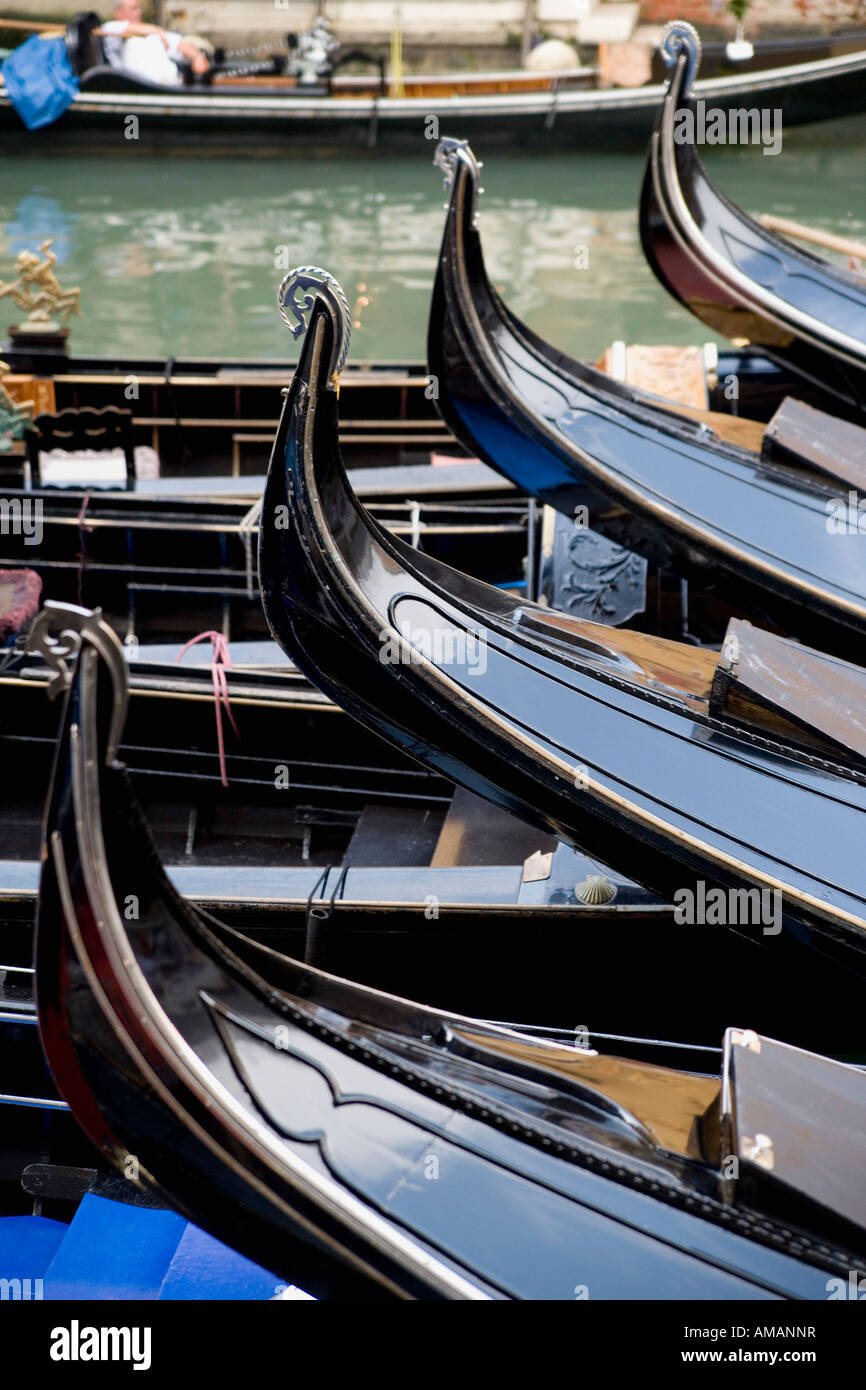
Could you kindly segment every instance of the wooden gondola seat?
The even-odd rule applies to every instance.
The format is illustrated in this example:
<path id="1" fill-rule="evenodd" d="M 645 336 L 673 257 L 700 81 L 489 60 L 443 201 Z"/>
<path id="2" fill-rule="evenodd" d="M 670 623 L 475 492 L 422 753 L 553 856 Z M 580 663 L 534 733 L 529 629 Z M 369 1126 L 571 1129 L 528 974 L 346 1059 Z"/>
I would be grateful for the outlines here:
<path id="1" fill-rule="evenodd" d="M 809 470 L 832 479 L 848 488 L 866 492 L 866 430 L 855 424 L 836 418 L 801 401 L 786 397 L 776 411 L 764 435 L 761 457 L 766 461 Z"/>
<path id="2" fill-rule="evenodd" d="M 81 11 L 76 14 L 67 26 L 66 35 L 66 48 L 73 70 L 78 77 L 94 69 L 106 66 L 107 60 L 101 38 L 94 31 L 100 26 L 100 16 L 95 11 Z"/>
<path id="3" fill-rule="evenodd" d="M 72 68 L 81 81 L 82 86 L 104 85 L 106 77 L 118 80 L 109 84 L 113 89 L 119 84 L 121 89 L 138 87 L 160 91 L 167 89 L 126 70 L 113 61 L 114 54 L 110 55 L 101 36 L 95 32 L 101 24 L 100 16 L 95 11 L 81 11 L 74 16 L 66 29 L 66 47 Z M 177 66 L 185 85 L 195 85 L 201 80 L 194 76 L 191 66 L 187 61 L 177 61 Z"/>
<path id="4" fill-rule="evenodd" d="M 79 486 L 134 490 L 136 474 L 132 427 L 132 412 L 114 407 L 101 408 L 64 409 L 56 414 L 37 415 L 27 436 L 28 457 L 33 488 Z"/>
<path id="5" fill-rule="evenodd" d="M 802 743 L 805 748 L 861 767 L 866 766 L 866 675 L 860 667 L 833 656 L 810 649 L 793 640 L 756 628 L 745 620 L 731 618 L 713 681 L 710 699 L 710 713 L 717 718 L 750 726 L 760 731 Z"/>
<path id="6" fill-rule="evenodd" d="M 739 1158 L 736 1185 L 752 1202 L 760 1201 L 762 1191 L 787 1192 L 803 1202 L 862 1227 L 866 1221 L 866 1189 L 861 1178 L 864 1125 L 862 1102 L 862 1076 L 859 1069 L 810 1052 L 802 1051 L 754 1033 L 729 1029 L 725 1041 L 722 1086 L 719 1093 L 721 1152 Z M 808 1129 L 813 1137 L 803 1142 Z"/>

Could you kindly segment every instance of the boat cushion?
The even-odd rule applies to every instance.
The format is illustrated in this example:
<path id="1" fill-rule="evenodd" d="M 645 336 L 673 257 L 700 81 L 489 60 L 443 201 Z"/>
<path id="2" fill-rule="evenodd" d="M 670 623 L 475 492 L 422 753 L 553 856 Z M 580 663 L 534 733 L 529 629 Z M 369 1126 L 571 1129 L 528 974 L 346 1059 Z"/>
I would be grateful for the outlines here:
<path id="1" fill-rule="evenodd" d="M 862 668 L 759 629 L 744 620 L 730 620 L 710 694 L 710 715 L 755 726 L 767 733 L 793 739 L 810 747 L 866 765 L 866 673 Z"/>
<path id="2" fill-rule="evenodd" d="M 26 626 L 35 616 L 39 608 L 42 585 L 41 577 L 32 569 L 0 570 L 0 641 L 7 642 Z"/>
<path id="3" fill-rule="evenodd" d="M 106 488 L 112 490 L 125 490 L 127 486 L 127 472 L 124 451 L 120 448 L 104 450 L 72 450 L 53 449 L 40 451 L 40 482 L 43 487 Z M 156 480 L 160 475 L 159 457 L 150 446 L 136 445 L 133 450 L 136 479 Z"/>
<path id="4" fill-rule="evenodd" d="M 866 493 L 866 430 L 857 425 L 836 418 L 796 399 L 786 397 L 773 416 L 765 433 L 762 448 L 762 460 L 810 469 Z"/>

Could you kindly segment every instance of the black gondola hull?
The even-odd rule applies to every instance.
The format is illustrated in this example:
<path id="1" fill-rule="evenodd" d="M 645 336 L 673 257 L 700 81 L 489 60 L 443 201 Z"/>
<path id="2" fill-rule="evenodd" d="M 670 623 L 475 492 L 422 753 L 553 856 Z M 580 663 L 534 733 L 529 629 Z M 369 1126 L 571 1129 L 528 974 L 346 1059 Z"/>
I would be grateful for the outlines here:
<path id="1" fill-rule="evenodd" d="M 829 1273 L 858 1266 L 858 1257 L 825 1233 L 824 1240 L 748 1209 L 726 1210 L 705 1167 L 656 1146 L 645 1126 L 614 1101 L 573 1081 L 555 1099 L 569 1117 L 568 1136 L 554 1147 L 543 1142 L 557 1118 L 554 1106 L 524 1085 L 532 1063 L 491 1070 L 492 1047 L 528 1046 L 514 1034 L 352 985 L 246 943 L 239 954 L 178 898 L 166 881 L 122 771 L 112 761 L 118 690 L 87 628 L 70 692 L 47 814 L 37 947 L 40 1030 L 55 1080 L 90 1138 L 131 1183 L 146 1188 L 281 1277 L 323 1296 L 361 1298 L 390 1295 L 449 1299 L 574 1298 L 576 1283 L 591 1284 L 595 1297 L 643 1296 L 650 1276 L 656 1297 L 750 1298 L 821 1297 Z M 682 1074 L 671 1079 L 708 1099 L 719 1084 Z"/>
<path id="2" fill-rule="evenodd" d="M 277 640 L 319 686 L 357 718 L 439 771 L 615 866 L 628 863 L 638 879 L 667 896 L 705 876 L 732 886 L 750 882 L 745 860 L 764 881 L 770 840 L 784 826 L 777 863 L 785 862 L 784 914 L 794 933 L 819 940 L 856 960 L 862 944 L 861 910 L 843 890 L 839 903 L 855 909 L 848 925 L 834 924 L 790 862 L 807 862 L 791 844 L 796 816 L 785 805 L 790 789 L 752 749 L 748 754 L 687 722 L 680 729 L 660 707 L 643 715 L 622 695 L 610 691 L 598 700 L 573 672 L 551 661 L 513 626 L 514 602 L 386 539 L 348 491 L 336 447 L 336 399 L 322 383 L 333 332 L 322 310 L 314 323 L 299 371 L 286 405 L 266 490 L 260 542 L 261 584 L 266 613 Z M 433 659 L 412 656 L 411 630 L 432 634 L 443 650 Z M 814 885 L 849 877 L 842 862 L 829 872 L 823 838 Z M 661 793 L 659 783 L 675 765 L 683 778 Z M 474 639 L 484 653 L 484 669 L 468 655 Z M 604 786 L 587 795 L 586 786 L 602 769 Z M 853 819 L 837 832 L 847 844 L 859 812 Z M 704 787 L 712 800 L 697 808 Z M 753 823 L 748 808 L 761 805 Z M 496 626 L 513 615 L 510 629 Z M 862 791 L 851 789 L 854 804 Z"/>
<path id="3" fill-rule="evenodd" d="M 477 165 L 460 146 L 454 150 L 453 186 L 431 309 L 427 355 L 443 418 L 464 444 L 522 488 L 572 516 L 576 506 L 587 510 L 577 518 L 632 549 L 669 564 L 705 588 L 717 588 L 761 623 L 798 636 L 811 644 L 858 661 L 866 657 L 866 575 L 855 534 L 835 534 L 827 519 L 843 488 L 765 464 L 756 454 L 718 440 L 706 428 L 675 413 L 667 403 L 643 396 L 547 345 L 513 316 L 489 284 L 474 218 L 478 191 Z"/>
<path id="4" fill-rule="evenodd" d="M 689 81 L 700 54 L 695 32 L 681 25 L 671 32 L 669 43 L 673 71 L 650 143 L 641 199 L 640 228 L 645 254 L 657 278 L 679 301 L 717 332 L 752 344 L 797 375 L 810 388 L 819 387 L 836 409 L 861 423 L 866 419 L 866 285 L 860 276 L 833 265 L 757 224 L 722 194 L 709 179 L 699 159 L 694 139 L 679 138 L 695 128 L 695 101 Z"/>

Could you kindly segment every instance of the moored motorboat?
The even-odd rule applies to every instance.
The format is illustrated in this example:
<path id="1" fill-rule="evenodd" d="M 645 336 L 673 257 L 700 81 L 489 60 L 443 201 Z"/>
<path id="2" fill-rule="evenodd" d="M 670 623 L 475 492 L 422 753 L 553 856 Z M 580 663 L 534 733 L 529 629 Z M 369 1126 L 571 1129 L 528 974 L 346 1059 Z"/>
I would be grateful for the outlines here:
<path id="1" fill-rule="evenodd" d="M 831 524 L 835 510 L 844 513 L 852 484 L 863 475 L 864 432 L 848 425 L 854 439 L 819 457 L 814 449 L 784 450 L 783 402 L 771 427 L 677 405 L 631 388 L 549 346 L 510 312 L 488 281 L 476 219 L 479 188 L 478 164 L 464 141 L 442 140 L 437 155 L 451 192 L 430 317 L 428 359 L 443 416 L 462 443 L 525 490 L 628 547 L 661 560 L 704 586 L 715 586 L 759 622 L 855 660 L 866 658 L 866 571 L 855 526 Z M 816 412 L 819 434 L 832 431 L 835 421 Z"/>
<path id="2" fill-rule="evenodd" d="M 817 1298 L 863 1263 L 866 1215 L 851 1165 L 866 1119 L 863 1072 L 737 1028 L 727 1031 L 720 1072 L 688 1070 L 681 1049 L 632 1041 L 631 1056 L 558 1042 L 363 987 L 252 943 L 185 904 L 165 876 L 116 754 L 126 706 L 124 662 L 117 638 L 94 614 L 57 613 L 68 698 L 49 803 L 39 909 L 36 976 L 41 1037 L 58 1087 L 88 1136 L 128 1181 L 159 1197 L 249 1257 L 320 1296 L 395 1296 L 466 1300 L 643 1296 L 650 1276 L 655 1297 Z M 773 1164 L 753 1134 L 758 1114 L 772 1130 Z"/>
<path id="3" fill-rule="evenodd" d="M 262 597 L 273 635 L 311 679 L 352 714 L 429 765 L 615 866 L 628 864 L 637 878 L 666 895 L 710 881 L 722 891 L 769 891 L 791 933 L 862 964 L 866 925 L 866 882 L 851 852 L 866 806 L 859 721 L 849 715 L 863 703 L 863 670 L 732 620 L 722 655 L 573 619 L 479 584 L 387 537 L 352 495 L 338 454 L 335 380 L 348 346 L 348 317 L 334 279 L 322 272 L 316 289 L 307 273 L 284 283 L 280 293 L 294 298 L 302 285 L 311 320 L 297 374 L 287 395 L 264 500 L 259 553 Z"/>
<path id="4" fill-rule="evenodd" d="M 838 408 L 866 422 L 866 281 L 861 274 L 825 260 L 765 228 L 733 204 L 710 180 L 698 156 L 694 123 L 697 97 L 694 80 L 700 61 L 700 40 L 691 25 L 675 23 L 667 29 L 663 47 L 672 72 L 651 140 L 641 199 L 640 228 L 646 258 L 661 283 L 702 321 L 725 336 L 750 343 L 797 374 L 809 386 L 817 385 Z"/>
<path id="5" fill-rule="evenodd" d="M 649 137 L 662 88 L 654 83 L 635 87 L 596 86 L 597 72 L 586 68 L 558 73 L 473 74 L 409 81 L 405 95 L 398 95 L 380 78 L 336 76 L 331 83 L 302 83 L 264 73 L 251 79 L 229 75 L 211 85 L 160 87 L 106 66 L 87 54 L 74 60 L 81 75 L 80 90 L 63 115 L 50 127 L 24 132 L 10 99 L 0 92 L 0 131 L 17 136 L 10 149 L 29 154 L 61 148 L 115 149 L 118 129 L 127 116 L 138 120 L 138 149 L 164 149 L 195 142 L 198 149 L 231 152 L 242 149 L 259 155 L 305 153 L 320 149 L 415 149 L 430 117 L 458 124 L 469 136 L 499 147 L 526 146 L 640 149 Z M 865 59 L 862 47 L 851 52 L 754 70 L 748 68 L 701 81 L 699 94 L 726 110 L 748 103 L 782 109 L 788 126 L 862 112 Z"/>

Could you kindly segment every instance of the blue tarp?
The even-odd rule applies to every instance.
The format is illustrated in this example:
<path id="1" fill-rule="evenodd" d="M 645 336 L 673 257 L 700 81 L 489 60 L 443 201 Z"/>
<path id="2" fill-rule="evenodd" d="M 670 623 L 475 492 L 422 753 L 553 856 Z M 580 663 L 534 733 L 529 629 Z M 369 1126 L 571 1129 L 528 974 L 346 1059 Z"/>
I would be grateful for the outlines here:
<path id="1" fill-rule="evenodd" d="M 78 93 L 79 85 L 71 65 L 63 38 L 43 39 L 33 36 L 12 52 L 1 65 L 7 93 L 15 109 L 27 128 L 32 130 L 50 124 L 64 112 Z"/>

